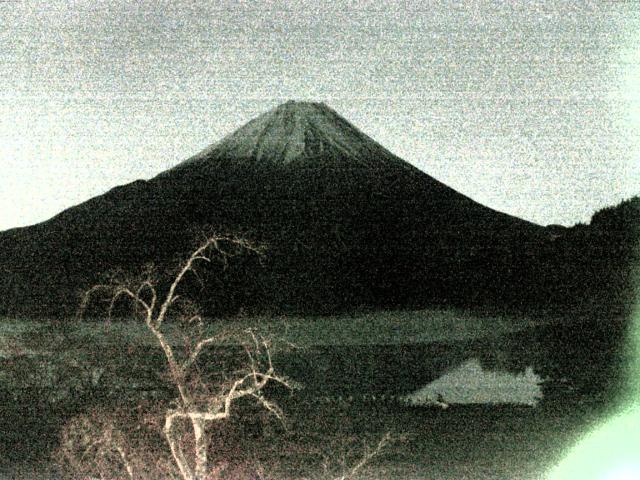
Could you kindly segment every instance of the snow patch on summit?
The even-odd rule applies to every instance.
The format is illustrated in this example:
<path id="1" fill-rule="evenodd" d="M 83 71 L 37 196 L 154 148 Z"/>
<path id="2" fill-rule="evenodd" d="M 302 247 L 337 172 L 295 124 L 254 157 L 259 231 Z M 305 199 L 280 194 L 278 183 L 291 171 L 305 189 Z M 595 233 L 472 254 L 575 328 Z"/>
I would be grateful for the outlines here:
<path id="1" fill-rule="evenodd" d="M 185 162 L 181 165 L 203 163 L 220 158 L 254 162 L 258 164 L 285 165 L 301 164 L 311 166 L 321 166 L 326 163 L 336 167 L 335 162 L 349 162 L 350 167 L 378 167 L 411 168 L 408 164 L 390 152 L 351 124 L 329 107 L 322 103 L 300 102 L 289 101 L 259 116 L 239 129 Z"/>

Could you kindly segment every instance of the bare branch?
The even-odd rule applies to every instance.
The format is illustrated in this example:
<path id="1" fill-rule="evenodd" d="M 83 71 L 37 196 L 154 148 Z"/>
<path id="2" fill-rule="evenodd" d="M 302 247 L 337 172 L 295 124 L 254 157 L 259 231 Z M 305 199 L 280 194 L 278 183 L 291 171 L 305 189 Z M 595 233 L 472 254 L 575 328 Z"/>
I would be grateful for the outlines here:
<path id="1" fill-rule="evenodd" d="M 150 306 L 138 295 L 131 290 L 127 287 L 123 286 L 119 286 L 114 288 L 109 307 L 108 314 L 110 319 L 115 305 L 119 298 L 123 296 L 128 297 L 136 304 L 142 307 L 145 311 L 148 316 L 152 314 Z"/>
<path id="2" fill-rule="evenodd" d="M 166 298 L 162 305 L 159 313 L 156 319 L 156 326 L 160 326 L 164 320 L 167 310 L 174 301 L 176 290 L 183 280 L 187 272 L 192 271 L 196 262 L 200 261 L 211 262 L 211 257 L 205 253 L 212 247 L 223 260 L 228 256 L 228 252 L 220 248 L 220 242 L 225 241 L 229 242 L 243 249 L 257 253 L 261 251 L 258 247 L 254 247 L 250 242 L 240 239 L 216 235 L 212 235 L 199 247 L 193 252 L 178 272 L 169 288 Z"/>
<path id="3" fill-rule="evenodd" d="M 284 413 L 282 409 L 275 403 L 268 400 L 263 396 L 257 393 L 255 394 L 251 394 L 258 402 L 261 405 L 268 411 L 274 415 L 277 419 L 281 421 L 281 422 L 284 427 Z"/>
<path id="4" fill-rule="evenodd" d="M 93 286 L 84 293 L 82 297 L 81 303 L 76 314 L 76 318 L 79 319 L 83 316 L 90 302 L 95 295 L 99 292 L 109 292 L 113 289 L 112 285 L 99 284 Z"/>
<path id="5" fill-rule="evenodd" d="M 386 446 L 388 446 L 392 439 L 391 435 L 388 431 L 382 437 L 375 448 L 371 450 L 366 447 L 360 460 L 351 468 L 345 473 L 335 479 L 336 480 L 349 480 L 354 479 L 357 473 L 368 464 L 371 462 L 373 458 L 379 455 Z"/>
<path id="6" fill-rule="evenodd" d="M 151 313 L 155 308 L 157 300 L 157 293 L 154 285 L 149 278 L 141 283 L 136 292 L 136 297 L 141 298 L 144 291 L 147 290 L 151 293 L 151 301 L 148 305 L 148 309 Z"/>
<path id="7" fill-rule="evenodd" d="M 186 371 L 190 369 L 192 365 L 196 362 L 198 357 L 202 351 L 206 346 L 211 345 L 219 341 L 219 337 L 215 336 L 199 341 L 195 346 L 193 350 L 187 359 L 182 366 L 183 370 Z"/>
<path id="8" fill-rule="evenodd" d="M 133 480 L 135 479 L 134 471 L 132 466 L 126 454 L 124 449 L 119 445 L 116 445 L 116 450 L 120 456 L 121 460 L 130 479 Z"/>

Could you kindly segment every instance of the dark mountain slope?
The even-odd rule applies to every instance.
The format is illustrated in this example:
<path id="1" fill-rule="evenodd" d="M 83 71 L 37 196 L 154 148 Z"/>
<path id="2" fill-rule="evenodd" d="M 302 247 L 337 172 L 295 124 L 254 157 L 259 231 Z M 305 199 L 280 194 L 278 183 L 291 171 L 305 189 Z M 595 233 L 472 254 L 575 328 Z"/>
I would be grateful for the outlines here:
<path id="1" fill-rule="evenodd" d="M 323 312 L 375 306 L 409 307 L 429 304 L 484 305 L 513 305 L 521 302 L 520 287 L 514 288 L 519 263 L 549 238 L 549 232 L 542 227 L 484 207 L 402 161 L 322 104 L 288 102 L 252 121 L 217 144 L 149 181 L 139 181 L 118 188 L 65 211 L 41 225 L 0 233 L 0 268 L 6 273 L 0 281 L 0 312 L 7 314 L 69 315 L 77 304 L 77 292 L 96 281 L 101 273 L 118 267 L 134 270 L 148 261 L 170 266 L 193 245 L 193 232 L 206 224 L 218 230 L 238 233 L 268 245 L 269 251 L 261 268 L 253 258 L 241 259 L 200 294 L 199 300 L 211 311 L 232 311 L 240 306 L 261 310 Z"/>
<path id="2" fill-rule="evenodd" d="M 615 206 L 602 209 L 594 214 L 589 225 L 578 224 L 570 228 L 553 228 L 551 237 L 537 248 L 534 255 L 520 262 L 519 281 L 529 287 L 522 301 L 530 304 L 545 302 L 549 304 L 577 310 L 628 314 L 637 300 L 640 275 L 640 197 L 634 197 Z"/>

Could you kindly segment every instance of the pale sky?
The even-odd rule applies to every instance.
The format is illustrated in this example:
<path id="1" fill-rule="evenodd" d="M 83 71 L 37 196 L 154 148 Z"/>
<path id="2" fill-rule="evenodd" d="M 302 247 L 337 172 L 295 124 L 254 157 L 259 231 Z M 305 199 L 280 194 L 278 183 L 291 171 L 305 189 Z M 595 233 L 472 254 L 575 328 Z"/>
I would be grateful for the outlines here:
<path id="1" fill-rule="evenodd" d="M 594 211 L 640 192 L 640 2 L 634 0 L 485 2 L 333 1 L 261 2 L 164 0 L 0 0 L 0 230 L 38 222 L 115 186 L 141 178 L 149 178 L 187 158 L 264 111 L 288 99 L 323 101 L 393 152 L 434 177 L 485 205 L 541 224 L 586 222 Z"/>

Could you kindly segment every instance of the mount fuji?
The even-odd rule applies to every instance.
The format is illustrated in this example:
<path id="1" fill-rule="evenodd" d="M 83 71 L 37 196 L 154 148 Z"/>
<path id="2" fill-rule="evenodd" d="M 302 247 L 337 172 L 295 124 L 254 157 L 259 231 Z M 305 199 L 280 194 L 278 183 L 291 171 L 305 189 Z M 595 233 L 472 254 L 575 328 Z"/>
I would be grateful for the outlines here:
<path id="1" fill-rule="evenodd" d="M 193 287 L 198 299 L 208 312 L 230 312 L 241 308 L 264 311 L 330 312 L 373 307 L 401 308 L 435 304 L 470 305 L 518 302 L 516 284 L 523 274 L 517 270 L 532 249 L 550 236 L 543 227 L 485 207 L 449 187 L 397 157 L 323 103 L 287 102 L 260 116 L 208 148 L 150 180 L 141 180 L 119 187 L 65 211 L 41 224 L 0 233 L 0 314 L 67 315 L 77 307 L 77 292 L 97 281 L 101 273 L 115 269 L 136 270 L 149 261 L 163 267 L 172 265 L 193 245 L 193 232 L 206 227 L 241 235 L 267 245 L 268 251 L 261 265 L 250 259 L 241 259 L 227 271 L 212 274 L 206 289 Z"/>

